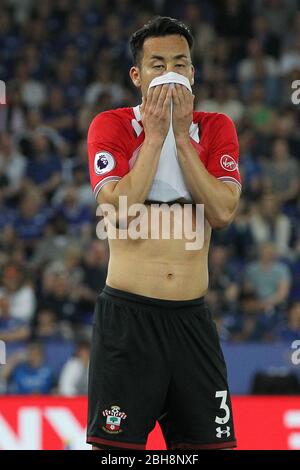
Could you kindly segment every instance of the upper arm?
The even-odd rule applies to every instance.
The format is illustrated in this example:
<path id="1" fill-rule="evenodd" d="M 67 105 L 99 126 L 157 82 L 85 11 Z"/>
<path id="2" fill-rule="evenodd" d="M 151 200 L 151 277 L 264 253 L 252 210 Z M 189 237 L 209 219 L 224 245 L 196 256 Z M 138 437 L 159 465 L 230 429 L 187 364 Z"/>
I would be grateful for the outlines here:
<path id="1" fill-rule="evenodd" d="M 95 117 L 90 126 L 87 140 L 90 178 L 92 189 L 97 200 L 99 192 L 106 184 L 113 182 L 116 184 L 129 170 L 128 157 L 128 138 L 124 124 L 121 118 L 110 112 L 104 112 Z"/>
<path id="2" fill-rule="evenodd" d="M 99 190 L 96 197 L 97 203 L 100 204 L 108 203 L 111 200 L 112 194 L 115 188 L 118 183 L 118 181 L 109 181 L 102 187 L 101 191 Z"/>
<path id="3" fill-rule="evenodd" d="M 208 172 L 225 183 L 232 183 L 230 186 L 236 185 L 241 191 L 241 179 L 238 167 L 239 155 L 239 147 L 237 135 L 234 123 L 226 114 L 217 114 L 213 119 L 210 125 L 209 134 L 210 134 L 209 145 L 209 154 L 207 166 Z"/>

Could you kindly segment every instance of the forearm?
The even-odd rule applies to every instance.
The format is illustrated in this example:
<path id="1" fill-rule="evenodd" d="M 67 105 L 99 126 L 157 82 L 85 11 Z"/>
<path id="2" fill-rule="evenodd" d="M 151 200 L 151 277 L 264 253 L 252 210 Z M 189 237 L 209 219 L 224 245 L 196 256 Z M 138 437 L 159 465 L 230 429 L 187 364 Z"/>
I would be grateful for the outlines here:
<path id="1" fill-rule="evenodd" d="M 112 203 L 117 209 L 119 206 L 119 196 L 127 196 L 127 207 L 136 203 L 142 203 L 146 200 L 151 189 L 156 172 L 160 156 L 163 143 L 163 138 L 145 138 L 144 142 L 141 148 L 136 161 L 130 172 L 117 183 L 112 194 Z"/>
<path id="2" fill-rule="evenodd" d="M 217 179 L 208 172 L 203 164 L 200 160 L 198 155 L 191 142 L 188 136 L 183 138 L 177 138 L 176 142 L 179 162 L 188 188 L 195 203 L 204 204 L 204 208 L 205 216 L 210 224 L 214 228 L 221 228 L 230 223 L 235 213 L 237 206 L 237 199 L 232 189 L 227 185 Z"/>

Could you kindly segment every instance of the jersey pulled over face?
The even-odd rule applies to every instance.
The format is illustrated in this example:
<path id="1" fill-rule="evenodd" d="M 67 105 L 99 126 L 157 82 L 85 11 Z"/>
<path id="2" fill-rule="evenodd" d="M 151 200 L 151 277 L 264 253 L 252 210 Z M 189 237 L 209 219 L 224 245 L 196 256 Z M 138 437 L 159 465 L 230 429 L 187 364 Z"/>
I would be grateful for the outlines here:
<path id="1" fill-rule="evenodd" d="M 102 187 L 109 182 L 119 180 L 131 170 L 135 162 L 145 137 L 143 126 L 136 108 L 121 108 L 100 113 L 93 120 L 90 126 L 87 139 L 88 147 L 89 166 L 91 185 L 96 199 Z M 191 141 L 205 167 L 210 174 L 223 181 L 233 183 L 241 187 L 241 181 L 238 166 L 239 146 L 235 126 L 229 117 L 221 113 L 193 112 L 193 131 L 190 135 Z"/>

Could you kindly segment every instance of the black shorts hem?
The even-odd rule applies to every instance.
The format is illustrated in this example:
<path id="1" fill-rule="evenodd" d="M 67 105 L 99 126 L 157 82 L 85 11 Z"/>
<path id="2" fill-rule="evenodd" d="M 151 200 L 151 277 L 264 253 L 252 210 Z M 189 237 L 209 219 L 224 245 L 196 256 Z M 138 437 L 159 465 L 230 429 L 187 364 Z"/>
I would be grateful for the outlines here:
<path id="1" fill-rule="evenodd" d="M 170 450 L 183 449 L 197 450 L 198 449 L 212 449 L 210 450 L 217 449 L 233 448 L 237 447 L 237 443 L 235 439 L 234 441 L 219 442 L 213 443 L 194 444 L 190 444 L 185 442 L 183 443 L 175 443 L 171 444 L 170 449 Z"/>
<path id="2" fill-rule="evenodd" d="M 114 441 L 96 437 L 90 436 L 88 436 L 86 441 L 87 443 L 92 445 L 93 444 L 97 445 L 98 444 L 102 444 L 108 446 L 114 446 L 120 448 L 138 450 L 145 450 L 146 445 L 144 444 L 131 443 L 122 441 Z"/>

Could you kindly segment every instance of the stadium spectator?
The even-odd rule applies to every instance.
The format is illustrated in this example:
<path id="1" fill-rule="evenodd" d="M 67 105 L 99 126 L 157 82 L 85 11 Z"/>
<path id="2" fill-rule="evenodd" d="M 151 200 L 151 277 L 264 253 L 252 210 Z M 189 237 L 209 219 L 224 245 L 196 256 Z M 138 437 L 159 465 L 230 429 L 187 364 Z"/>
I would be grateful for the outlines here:
<path id="1" fill-rule="evenodd" d="M 3 268 L 0 291 L 0 295 L 5 296 L 8 300 L 10 304 L 10 312 L 12 317 L 20 320 L 29 324 L 33 316 L 36 303 L 36 299 L 34 290 L 30 282 L 26 278 L 25 273 L 22 267 L 16 263 L 9 262 Z"/>
<path id="2" fill-rule="evenodd" d="M 237 0 L 228 0 L 221 3 L 216 10 L 216 21 L 215 25 L 217 31 L 220 36 L 231 40 L 235 45 L 235 41 L 239 41 L 242 39 L 244 39 L 250 35 L 250 25 L 248 19 L 249 10 L 249 6 L 248 2 L 241 1 Z"/>
<path id="3" fill-rule="evenodd" d="M 245 270 L 245 292 L 254 293 L 256 297 L 260 302 L 260 307 L 263 311 L 272 313 L 277 308 L 281 307 L 288 298 L 291 282 L 291 275 L 287 266 L 283 263 L 277 260 L 277 255 L 275 247 L 271 242 L 264 242 L 259 247 L 259 253 L 258 260 L 247 264 Z"/>
<path id="4" fill-rule="evenodd" d="M 269 28 L 272 33 L 279 36 L 286 30 L 290 20 L 296 12 L 297 8 L 297 3 L 293 0 L 260 0 L 256 2 L 257 12 L 265 17 Z"/>
<path id="5" fill-rule="evenodd" d="M 72 292 L 71 284 L 69 274 L 65 269 L 63 263 L 58 262 L 48 266 L 45 270 L 40 294 L 38 300 L 38 310 L 44 309 L 48 309 L 55 312 L 57 321 L 64 321 L 70 326 L 78 324 L 78 311 L 75 296 L 76 298 L 76 293 Z"/>
<path id="6" fill-rule="evenodd" d="M 90 343 L 83 340 L 77 343 L 76 348 L 75 357 L 69 359 L 64 366 L 61 372 L 58 385 L 58 390 L 61 395 L 67 396 L 71 396 L 82 395 L 87 394 L 88 376 L 88 371 L 90 348 Z"/>
<path id="7" fill-rule="evenodd" d="M 95 298 L 99 295 L 104 287 L 107 273 L 107 265 L 108 249 L 106 243 L 95 239 L 90 245 L 83 257 L 81 266 L 83 271 L 83 277 L 80 289 L 80 299 L 79 303 L 82 314 L 82 321 L 84 318 L 87 323 L 91 323 L 92 315 L 94 311 Z"/>
<path id="8" fill-rule="evenodd" d="M 290 301 L 295 302 L 300 302 L 300 243 L 299 243 L 295 250 L 295 258 L 291 264 L 291 268 L 292 282 L 290 294 Z"/>
<path id="9" fill-rule="evenodd" d="M 69 246 L 73 246 L 75 245 L 80 247 L 80 249 L 84 249 L 85 245 L 85 240 L 74 235 L 68 232 L 68 226 L 66 221 L 62 216 L 55 214 L 48 222 L 43 233 L 43 237 L 36 242 L 34 253 L 30 261 L 33 268 L 43 268 L 51 262 L 63 259 Z"/>
<path id="10" fill-rule="evenodd" d="M 65 96 L 62 90 L 58 87 L 54 87 L 50 90 L 49 97 L 49 102 L 48 106 L 45 106 L 43 112 L 43 120 L 48 127 L 55 129 L 64 140 L 72 142 L 72 141 L 76 140 L 76 132 L 74 126 L 74 119 L 71 107 L 66 102 Z"/>
<path id="11" fill-rule="evenodd" d="M 20 351 L 11 356 L 10 357 L 5 367 L 1 371 L 3 377 L 7 384 L 7 393 L 11 394 L 32 395 L 49 394 L 53 389 L 55 384 L 53 372 L 49 366 L 45 364 L 44 352 L 42 346 L 38 343 L 30 343 L 25 351 Z"/>
<path id="12" fill-rule="evenodd" d="M 44 85 L 40 81 L 33 79 L 29 65 L 24 59 L 20 59 L 15 65 L 14 78 L 13 84 L 19 88 L 21 92 L 22 101 L 25 106 L 29 108 L 37 107 L 41 107 L 46 101 L 46 90 Z"/>
<path id="13" fill-rule="evenodd" d="M 250 225 L 250 214 L 249 207 L 243 198 L 240 203 L 234 220 L 230 226 L 224 230 L 219 232 L 213 236 L 213 238 L 217 244 L 227 247 L 227 252 L 230 249 L 231 264 L 235 263 L 235 270 L 238 271 L 244 267 L 245 262 L 253 256 L 255 245 Z"/>
<path id="14" fill-rule="evenodd" d="M 279 36 L 270 30 L 268 22 L 265 16 L 261 14 L 259 14 L 253 18 L 252 26 L 253 30 L 253 35 L 259 43 L 261 50 L 265 51 L 266 55 L 277 58 L 279 56 L 280 48 L 280 40 Z"/>
<path id="15" fill-rule="evenodd" d="M 255 84 L 252 89 L 247 100 L 249 104 L 246 110 L 246 116 L 250 123 L 261 139 L 269 137 L 272 135 L 273 130 L 276 120 L 276 113 L 272 107 L 268 105 L 265 99 L 265 92 L 263 86 L 260 84 Z"/>
<path id="16" fill-rule="evenodd" d="M 19 209 L 16 215 L 13 225 L 20 242 L 24 247 L 28 257 L 32 255 L 34 251 L 36 243 L 42 236 L 47 224 L 50 214 L 50 208 L 46 207 L 43 202 L 43 198 L 38 188 L 32 187 L 26 192 L 19 206 Z"/>
<path id="17" fill-rule="evenodd" d="M 261 44 L 257 38 L 251 38 L 248 42 L 248 50 L 249 54 L 247 58 L 243 59 L 238 66 L 238 75 L 240 82 L 241 90 L 243 97 L 247 100 L 252 97 L 252 99 L 258 95 L 254 93 L 259 83 L 260 89 L 263 96 L 263 101 L 265 101 L 269 104 L 274 104 L 278 98 L 278 88 L 279 84 L 277 79 L 278 73 L 278 65 L 274 57 L 266 55 Z"/>
<path id="18" fill-rule="evenodd" d="M 73 181 L 78 193 L 78 203 L 83 206 L 94 208 L 95 202 L 94 198 L 92 196 L 89 185 L 88 186 L 87 180 L 86 169 L 84 165 L 79 163 L 73 167 Z"/>
<path id="19" fill-rule="evenodd" d="M 201 60 L 209 60 L 211 56 L 213 47 L 223 43 L 227 48 L 227 43 L 224 41 L 217 41 L 216 32 L 212 25 L 205 21 L 204 17 L 204 13 L 202 10 L 202 6 L 197 3 L 192 2 L 188 2 L 185 6 L 184 13 L 184 21 L 189 24 L 193 31 L 195 40 L 194 49 L 193 51 L 195 59 L 197 62 Z"/>
<path id="20" fill-rule="evenodd" d="M 100 293 L 100 292 L 104 286 L 105 282 L 107 268 L 108 256 L 108 245 L 103 241 L 95 240 L 91 242 L 91 243 L 86 253 L 84 254 L 82 267 L 84 271 L 84 278 L 83 282 L 88 286 L 96 293 Z"/>
<path id="21" fill-rule="evenodd" d="M 18 152 L 13 143 L 12 136 L 8 133 L 3 132 L 0 136 L 0 174 L 4 174 L 7 179 L 7 187 L 5 193 L 5 198 L 11 198 L 18 195 L 21 188 L 22 181 L 25 173 L 26 164 L 26 160 L 24 156 Z"/>
<path id="22" fill-rule="evenodd" d="M 75 236 L 80 234 L 83 235 L 86 230 L 90 230 L 91 226 L 92 218 L 90 208 L 81 204 L 79 205 L 77 188 L 73 185 L 67 188 L 64 195 L 63 200 L 56 210 L 57 215 L 65 220 L 67 224 L 69 233 Z"/>
<path id="23" fill-rule="evenodd" d="M 37 312 L 36 319 L 36 324 L 34 328 L 33 335 L 34 340 L 42 343 L 63 341 L 70 338 L 69 330 L 66 330 L 57 320 L 55 312 L 49 309 L 42 309 Z"/>
<path id="24" fill-rule="evenodd" d="M 291 257 L 293 254 L 291 247 L 292 229 L 292 225 L 290 220 L 281 210 L 281 204 L 276 195 L 272 194 L 264 194 L 257 205 L 256 203 L 249 221 L 252 235 L 255 243 L 258 245 L 263 242 L 272 241 L 275 246 L 277 254 L 282 257 L 287 258 Z"/>
<path id="25" fill-rule="evenodd" d="M 218 81 L 215 85 L 215 90 L 213 94 L 213 99 L 207 99 L 199 102 L 196 109 L 198 111 L 218 112 L 226 114 L 230 116 L 234 120 L 237 125 L 241 119 L 242 119 L 245 111 L 245 108 L 241 102 L 235 96 L 231 96 L 235 94 L 234 86 L 230 88 L 228 84 L 224 83 L 218 83 Z"/>
<path id="26" fill-rule="evenodd" d="M 31 109 L 26 111 L 26 127 L 19 130 L 15 134 L 15 140 L 16 144 L 21 148 L 24 154 L 30 162 L 32 159 L 32 155 L 34 152 L 33 143 L 37 134 L 39 137 L 40 135 L 47 139 L 50 146 L 59 156 L 63 156 L 67 153 L 68 149 L 67 143 L 58 132 L 58 131 L 44 124 L 41 110 L 37 109 Z"/>
<path id="27" fill-rule="evenodd" d="M 118 107 L 120 103 L 122 103 L 124 96 L 124 92 L 122 87 L 117 83 L 114 80 L 112 72 L 112 68 L 109 65 L 105 67 L 101 64 L 97 70 L 96 79 L 87 89 L 85 95 L 85 100 L 86 104 L 91 105 L 95 104 L 99 98 L 104 92 L 109 94 L 112 100 L 113 107 Z"/>
<path id="28" fill-rule="evenodd" d="M 280 340 L 283 341 L 292 343 L 295 340 L 299 340 L 300 334 L 300 302 L 296 303 L 292 303 L 287 312 L 287 317 L 285 321 L 278 329 L 277 335 Z"/>
<path id="29" fill-rule="evenodd" d="M 276 139 L 272 147 L 271 159 L 265 161 L 263 173 L 265 190 L 273 191 L 278 197 L 282 203 L 290 203 L 294 202 L 299 192 L 300 170 L 298 162 L 293 158 L 290 155 L 287 141 L 282 139 Z"/>
<path id="30" fill-rule="evenodd" d="M 274 341 L 273 333 L 279 321 L 277 312 L 271 313 L 262 309 L 261 303 L 253 292 L 241 292 L 239 299 L 238 310 L 235 314 L 227 317 L 226 320 L 226 326 L 230 336 L 230 339 L 235 342 L 243 342 L 250 341 L 255 342 L 270 341 Z"/>
<path id="31" fill-rule="evenodd" d="M 294 70 L 300 70 L 300 36 L 299 31 L 291 42 L 286 48 L 286 50 L 281 54 L 280 69 L 282 75 L 287 75 Z"/>
<path id="32" fill-rule="evenodd" d="M 40 133 L 35 133 L 32 139 L 32 147 L 33 153 L 32 157 L 28 163 L 26 170 L 26 176 L 30 182 L 38 186 L 41 191 L 47 196 L 48 194 L 50 197 L 61 182 L 61 163 L 58 156 L 54 153 L 51 152 L 50 143 L 47 137 Z"/>
<path id="33" fill-rule="evenodd" d="M 260 195 L 262 191 L 262 165 L 259 158 L 257 156 L 255 150 L 256 138 L 255 134 L 252 129 L 246 129 L 239 134 L 240 156 L 240 169 L 242 178 L 244 183 L 243 186 L 243 194 L 245 195 L 245 199 L 252 200 L 256 200 Z"/>
<path id="34" fill-rule="evenodd" d="M 17 261 L 17 254 L 14 250 L 16 249 L 17 239 L 15 232 L 13 228 L 10 224 L 3 223 L 3 220 L 1 212 L 1 190 L 0 192 L 0 208 L 1 226 L 0 235 L 0 265 L 2 269 L 4 265 L 10 261 Z M 19 249 L 23 250 L 19 245 Z"/>
<path id="35" fill-rule="evenodd" d="M 300 149 L 300 132 L 298 124 L 298 116 L 297 112 L 295 108 L 290 106 L 291 95 L 291 91 L 290 86 L 287 92 L 289 105 L 282 109 L 280 114 L 280 118 L 276 119 L 274 130 L 274 134 L 277 138 L 284 139 L 288 144 L 292 155 L 299 155 Z M 291 84 L 292 80 L 287 83 Z"/>
<path id="36" fill-rule="evenodd" d="M 10 106 L 0 106 L 0 132 L 8 131 L 13 133 L 13 134 L 24 131 L 26 127 L 26 111 L 25 107 L 22 102 L 22 99 L 20 91 L 17 87 L 11 83 L 9 83 L 6 89 L 7 95 L 7 100 L 9 100 Z"/>
<path id="37" fill-rule="evenodd" d="M 12 317 L 11 312 L 11 308 L 9 299 L 4 295 L 0 293 L 0 340 L 1 340 L 7 343 L 11 342 L 24 341 L 28 340 L 30 335 L 30 329 L 28 323 L 25 322 L 17 318 Z"/>
<path id="38" fill-rule="evenodd" d="M 2 233 L 2 238 L 3 236 L 3 232 L 9 225 L 11 228 L 15 221 L 16 216 L 16 212 L 13 208 L 9 207 L 6 201 L 5 195 L 8 184 L 6 177 L 2 179 L 1 174 L 0 175 L 0 229 Z"/>
<path id="39" fill-rule="evenodd" d="M 213 311 L 226 312 L 231 310 L 237 299 L 239 291 L 238 283 L 236 282 L 234 270 L 229 264 L 228 253 L 225 248 L 219 245 L 213 247 L 210 254 L 210 289 L 206 297 L 209 304 L 210 304 Z"/>

